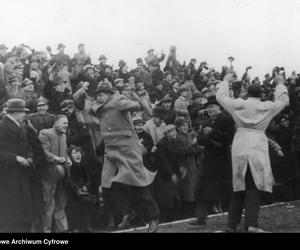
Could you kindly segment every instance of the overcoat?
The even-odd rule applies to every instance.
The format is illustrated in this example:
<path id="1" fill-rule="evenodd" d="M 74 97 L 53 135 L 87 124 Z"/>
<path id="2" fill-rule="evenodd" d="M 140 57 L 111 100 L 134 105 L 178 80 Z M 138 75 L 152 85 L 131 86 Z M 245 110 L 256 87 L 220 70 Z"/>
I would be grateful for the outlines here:
<path id="1" fill-rule="evenodd" d="M 140 109 L 140 105 L 136 102 L 130 100 L 126 97 L 122 95 L 112 96 L 103 106 L 97 108 L 96 114 L 99 117 L 100 123 L 101 134 L 104 142 L 105 148 L 104 162 L 102 172 L 102 186 L 106 188 L 110 188 L 113 182 L 136 186 L 147 186 L 152 183 L 156 174 L 151 172 L 144 167 L 142 156 L 142 150 L 140 142 L 133 125 L 130 112 Z"/>
<path id="2" fill-rule="evenodd" d="M 181 203 L 179 185 L 172 182 L 171 176 L 174 174 L 179 178 L 180 174 L 179 170 L 180 166 L 180 157 L 179 153 L 180 151 L 179 144 L 177 140 L 171 140 L 164 136 L 157 144 L 157 151 L 155 157 L 155 165 L 157 169 L 157 175 L 154 182 L 154 195 L 159 207 L 173 208 L 177 206 Z"/>
<path id="3" fill-rule="evenodd" d="M 230 199 L 230 196 L 232 188 L 232 174 L 230 154 L 230 146 L 232 142 L 235 130 L 234 126 L 234 122 L 229 114 L 223 111 L 223 112 L 219 114 L 214 122 L 210 125 L 212 129 L 209 135 L 198 135 L 198 144 L 205 146 L 205 150 L 204 157 L 202 162 L 203 166 L 200 179 L 197 188 L 197 199 L 201 200 L 218 201 L 224 201 Z M 209 123 L 208 119 L 205 123 Z"/>
<path id="4" fill-rule="evenodd" d="M 32 219 L 32 203 L 30 189 L 30 184 L 29 180 L 30 176 L 30 169 L 22 167 L 17 163 L 16 158 L 17 155 L 26 158 L 30 156 L 30 153 L 24 128 L 19 127 L 9 118 L 6 116 L 0 124 L 0 202 L 0 224 L 8 224 L 28 222 Z"/>
<path id="5" fill-rule="evenodd" d="M 219 86 L 216 96 L 217 101 L 231 114 L 237 127 L 237 131 L 234 137 L 232 148 L 233 187 L 234 191 L 245 191 L 245 176 L 248 163 L 256 186 L 260 191 L 272 192 L 274 180 L 270 164 L 268 140 L 265 134 L 265 131 L 273 117 L 276 115 L 288 105 L 289 101 L 287 88 L 282 84 L 277 85 L 275 91 L 275 102 L 267 101 L 263 102 L 258 98 L 248 98 L 246 101 L 240 98 L 236 99 L 231 99 L 229 96 L 229 84 L 227 81 L 223 81 Z"/>

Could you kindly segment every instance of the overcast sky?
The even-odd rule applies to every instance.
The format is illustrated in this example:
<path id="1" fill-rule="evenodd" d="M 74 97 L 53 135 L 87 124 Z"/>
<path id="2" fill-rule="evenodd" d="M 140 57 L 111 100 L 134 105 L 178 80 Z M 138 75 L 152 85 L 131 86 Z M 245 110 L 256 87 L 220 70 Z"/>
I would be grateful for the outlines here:
<path id="1" fill-rule="evenodd" d="M 236 58 L 234 64 L 240 77 L 246 66 L 254 66 L 250 76 L 262 76 L 276 65 L 286 67 L 289 75 L 293 69 L 300 73 L 300 37 L 299 33 L 300 21 L 300 0 L 166 0 L 11 0 L 7 1 L 1 0 L 2 5 L 0 18 L 1 28 L 0 43 L 4 43 L 9 47 L 23 43 L 27 44 L 37 49 L 44 49 L 49 44 L 55 51 L 58 43 L 63 42 L 67 47 L 65 52 L 72 56 L 77 51 L 77 45 L 82 42 L 86 44 L 86 51 L 90 53 L 94 63 L 97 63 L 97 59 L 100 54 L 104 54 L 109 58 L 108 63 L 117 66 L 119 60 L 124 59 L 130 67 L 134 67 L 136 58 L 146 56 L 146 51 L 151 48 L 155 49 L 159 54 L 162 49 L 168 54 L 171 45 L 177 45 L 177 56 L 179 60 L 188 62 L 193 57 L 200 61 L 206 61 L 219 70 L 223 64 L 228 64 L 227 58 L 230 54 Z"/>

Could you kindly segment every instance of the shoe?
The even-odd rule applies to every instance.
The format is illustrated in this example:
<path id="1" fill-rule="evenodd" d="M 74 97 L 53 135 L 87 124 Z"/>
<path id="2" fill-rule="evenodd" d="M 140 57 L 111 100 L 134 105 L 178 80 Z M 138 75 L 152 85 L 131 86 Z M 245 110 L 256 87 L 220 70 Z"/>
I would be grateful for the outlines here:
<path id="1" fill-rule="evenodd" d="M 247 230 L 248 233 L 272 233 L 270 231 L 266 231 L 260 228 L 256 227 L 249 226 Z"/>
<path id="2" fill-rule="evenodd" d="M 216 205 L 215 206 L 214 205 L 212 209 L 213 213 L 217 214 L 220 213 L 220 212 Z"/>
<path id="3" fill-rule="evenodd" d="M 228 233 L 235 233 L 238 231 L 235 229 L 231 228 L 227 227 L 229 228 L 226 228 L 225 232 Z"/>
<path id="4" fill-rule="evenodd" d="M 159 223 L 159 220 L 158 219 L 154 219 L 150 221 L 149 224 L 147 232 L 149 233 L 153 233 L 157 232 Z"/>
<path id="5" fill-rule="evenodd" d="M 206 221 L 204 220 L 196 219 L 196 220 L 189 222 L 188 225 L 193 226 L 205 226 L 206 225 Z"/>
<path id="6" fill-rule="evenodd" d="M 121 230 L 129 228 L 130 224 L 129 221 L 130 223 L 130 218 L 131 216 L 129 215 L 125 215 L 122 220 L 122 221 L 117 227 L 118 230 Z"/>

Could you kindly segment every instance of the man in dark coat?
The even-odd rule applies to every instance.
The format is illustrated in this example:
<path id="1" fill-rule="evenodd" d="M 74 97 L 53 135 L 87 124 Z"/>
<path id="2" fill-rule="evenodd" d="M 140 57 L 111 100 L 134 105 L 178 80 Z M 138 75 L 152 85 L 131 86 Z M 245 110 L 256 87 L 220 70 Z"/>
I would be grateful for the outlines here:
<path id="1" fill-rule="evenodd" d="M 67 81 L 66 81 L 62 78 L 60 76 L 56 76 L 53 80 L 53 82 L 49 81 L 45 87 L 44 92 L 44 97 L 48 99 L 49 101 L 49 112 L 56 115 L 60 113 L 60 104 L 65 100 L 69 99 L 73 99 L 69 89 L 66 88 Z"/>
<path id="2" fill-rule="evenodd" d="M 29 232 L 32 218 L 32 208 L 30 188 L 29 178 L 30 176 L 30 170 L 29 168 L 32 163 L 31 155 L 28 146 L 25 128 L 20 124 L 23 122 L 28 111 L 25 107 L 25 101 L 20 99 L 10 99 L 7 104 L 6 110 L 7 114 L 3 121 L 0 124 L 0 198 L 1 202 L 0 209 L 0 232 Z"/>
<path id="3" fill-rule="evenodd" d="M 212 122 L 212 127 L 203 127 L 203 135 L 198 135 L 198 143 L 206 147 L 203 162 L 203 169 L 197 189 L 197 198 L 198 202 L 196 212 L 197 220 L 190 223 L 190 225 L 206 225 L 206 218 L 210 208 L 211 208 L 218 203 L 230 200 L 231 188 L 231 184 L 232 172 L 231 168 L 230 145 L 233 139 L 235 129 L 234 126 L 234 122 L 231 116 L 226 112 L 221 110 L 221 108 L 214 97 L 208 99 L 208 103 L 205 106 L 210 109 L 208 113 Z"/>
<path id="4" fill-rule="evenodd" d="M 152 150 L 154 145 L 153 141 L 151 137 L 147 132 L 143 130 L 143 125 L 146 123 L 139 117 L 134 117 L 133 120 L 133 124 L 135 128 L 135 130 L 139 138 L 140 142 L 142 145 L 143 162 L 146 168 L 151 171 L 154 171 L 153 157 Z"/>

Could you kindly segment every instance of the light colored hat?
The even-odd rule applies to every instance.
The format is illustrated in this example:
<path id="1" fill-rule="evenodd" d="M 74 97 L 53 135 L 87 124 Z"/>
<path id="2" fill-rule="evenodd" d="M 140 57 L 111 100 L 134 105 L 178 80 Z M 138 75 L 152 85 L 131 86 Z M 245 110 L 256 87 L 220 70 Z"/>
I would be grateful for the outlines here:
<path id="1" fill-rule="evenodd" d="M 171 131 L 176 129 L 175 125 L 174 124 L 170 124 L 165 127 L 163 133 L 164 131 L 164 135 L 165 134 Z"/>

